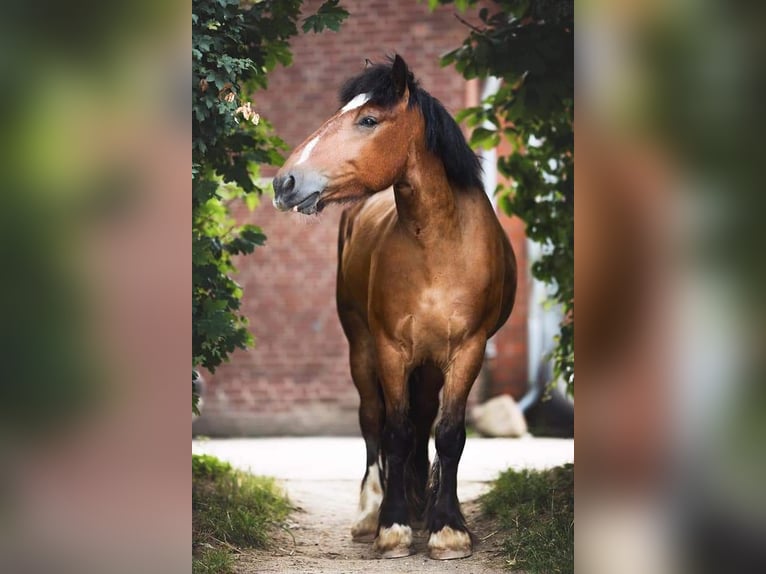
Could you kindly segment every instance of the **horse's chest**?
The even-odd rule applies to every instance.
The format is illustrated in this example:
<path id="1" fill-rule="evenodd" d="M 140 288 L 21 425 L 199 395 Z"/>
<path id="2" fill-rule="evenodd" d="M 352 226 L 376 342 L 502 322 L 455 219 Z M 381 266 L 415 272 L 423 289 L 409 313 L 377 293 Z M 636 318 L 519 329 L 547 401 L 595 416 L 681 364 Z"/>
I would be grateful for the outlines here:
<path id="1" fill-rule="evenodd" d="M 441 354 L 463 340 L 472 329 L 476 314 L 472 311 L 471 306 L 447 293 L 434 296 L 430 294 L 423 297 L 412 314 L 412 326 L 410 343 L 415 350 L 420 350 L 433 356 Z"/>
<path id="2" fill-rule="evenodd" d="M 381 307 L 383 311 L 378 318 L 388 339 L 392 340 L 409 356 L 415 361 L 429 359 L 439 362 L 447 362 L 451 354 L 468 335 L 478 327 L 477 301 L 466 292 L 457 288 L 453 285 L 433 285 L 412 290 L 404 297 L 388 297 Z"/>
<path id="3" fill-rule="evenodd" d="M 403 311 L 414 316 L 424 329 L 443 331 L 450 331 L 456 319 L 466 311 L 465 294 L 457 292 L 454 287 L 444 286 L 436 286 L 422 289 L 416 292 L 410 302 L 409 308 Z"/>
<path id="4" fill-rule="evenodd" d="M 493 302 L 493 286 L 498 283 L 494 267 L 469 250 L 462 245 L 447 245 L 440 254 L 412 248 L 405 240 L 394 235 L 372 260 L 368 306 L 370 323 L 374 337 L 383 337 L 400 349 L 414 361 L 429 360 L 447 363 L 454 351 L 474 334 L 485 328 L 490 315 L 495 315 Z"/>

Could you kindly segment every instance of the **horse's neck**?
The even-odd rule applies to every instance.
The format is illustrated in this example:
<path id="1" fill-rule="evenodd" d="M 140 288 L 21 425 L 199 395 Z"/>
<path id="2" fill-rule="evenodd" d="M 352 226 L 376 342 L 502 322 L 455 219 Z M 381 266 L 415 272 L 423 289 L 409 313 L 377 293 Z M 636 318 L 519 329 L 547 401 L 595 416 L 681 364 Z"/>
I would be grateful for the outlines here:
<path id="1" fill-rule="evenodd" d="M 431 153 L 413 154 L 409 162 L 405 176 L 393 185 L 399 222 L 417 238 L 424 241 L 431 238 L 443 240 L 455 236 L 459 231 L 458 205 L 454 190 L 447 179 L 443 164 Z"/>

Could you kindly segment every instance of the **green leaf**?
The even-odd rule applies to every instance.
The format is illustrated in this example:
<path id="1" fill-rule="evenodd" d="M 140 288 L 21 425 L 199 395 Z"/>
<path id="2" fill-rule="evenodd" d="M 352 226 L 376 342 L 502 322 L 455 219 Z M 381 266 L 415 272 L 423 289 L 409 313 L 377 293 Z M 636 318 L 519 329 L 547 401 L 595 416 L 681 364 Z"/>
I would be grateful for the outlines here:
<path id="1" fill-rule="evenodd" d="M 499 146 L 499 136 L 496 131 L 482 127 L 476 127 L 472 133 L 470 141 L 472 147 L 480 147 L 486 149 L 490 149 Z"/>
<path id="2" fill-rule="evenodd" d="M 261 228 L 253 225 L 246 225 L 241 228 L 240 236 L 248 241 L 252 242 L 253 244 L 261 246 L 265 244 L 266 240 L 266 236 L 262 232 Z"/>
<path id="3" fill-rule="evenodd" d="M 462 109 L 456 114 L 454 118 L 456 122 L 460 123 L 467 119 L 470 121 L 475 118 L 477 121 L 481 121 L 483 119 L 484 109 L 480 106 L 476 106 Z"/>
<path id="4" fill-rule="evenodd" d="M 303 32 L 307 32 L 312 31 L 316 33 L 322 32 L 326 28 L 336 32 L 340 29 L 342 22 L 348 17 L 349 13 L 339 5 L 339 0 L 326 0 L 320 7 L 315 15 L 307 17 L 304 21 L 302 27 Z"/>
<path id="5" fill-rule="evenodd" d="M 258 206 L 259 202 L 259 196 L 255 193 L 250 193 L 245 195 L 244 199 L 247 207 L 250 212 L 254 211 L 254 209 Z"/>

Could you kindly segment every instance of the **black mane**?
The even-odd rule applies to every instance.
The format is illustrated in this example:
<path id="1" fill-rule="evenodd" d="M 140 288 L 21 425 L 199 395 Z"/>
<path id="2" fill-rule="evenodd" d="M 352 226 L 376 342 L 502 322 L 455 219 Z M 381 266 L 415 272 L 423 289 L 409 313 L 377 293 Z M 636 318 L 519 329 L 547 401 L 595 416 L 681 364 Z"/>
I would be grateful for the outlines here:
<path id="1" fill-rule="evenodd" d="M 459 126 L 439 101 L 419 86 L 412 72 L 407 72 L 407 84 L 409 92 L 408 107 L 419 107 L 425 122 L 426 147 L 442 160 L 448 180 L 454 185 L 463 188 L 483 187 L 479 159 L 467 143 Z M 373 104 L 386 108 L 392 107 L 398 100 L 392 76 L 392 62 L 387 63 L 371 65 L 360 74 L 346 81 L 338 94 L 342 106 L 359 94 L 368 93 Z"/>

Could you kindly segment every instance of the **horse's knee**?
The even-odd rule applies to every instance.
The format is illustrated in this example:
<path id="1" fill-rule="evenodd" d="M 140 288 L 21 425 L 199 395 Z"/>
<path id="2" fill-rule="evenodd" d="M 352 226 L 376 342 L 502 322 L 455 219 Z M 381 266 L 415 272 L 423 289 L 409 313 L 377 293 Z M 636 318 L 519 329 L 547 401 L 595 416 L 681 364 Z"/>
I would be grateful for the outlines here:
<path id="1" fill-rule="evenodd" d="M 414 442 L 414 429 L 412 423 L 405 417 L 392 417 L 391 420 L 386 421 L 383 432 L 383 447 L 389 460 L 397 460 L 403 462 L 407 459 L 412 449 Z"/>
<path id="2" fill-rule="evenodd" d="M 444 417 L 437 425 L 435 435 L 435 440 L 436 448 L 440 458 L 444 462 L 454 460 L 458 460 L 462 454 L 466 439 L 466 433 L 464 420 Z"/>
<path id="3" fill-rule="evenodd" d="M 369 467 L 373 462 L 378 460 L 384 417 L 382 410 L 382 405 L 379 405 L 377 400 L 365 400 L 363 396 L 358 412 L 360 429 L 366 445 L 367 455 L 367 466 Z"/>
<path id="4" fill-rule="evenodd" d="M 383 425 L 383 417 L 376 405 L 361 404 L 358 412 L 360 429 L 365 440 L 370 440 L 379 441 Z"/>

